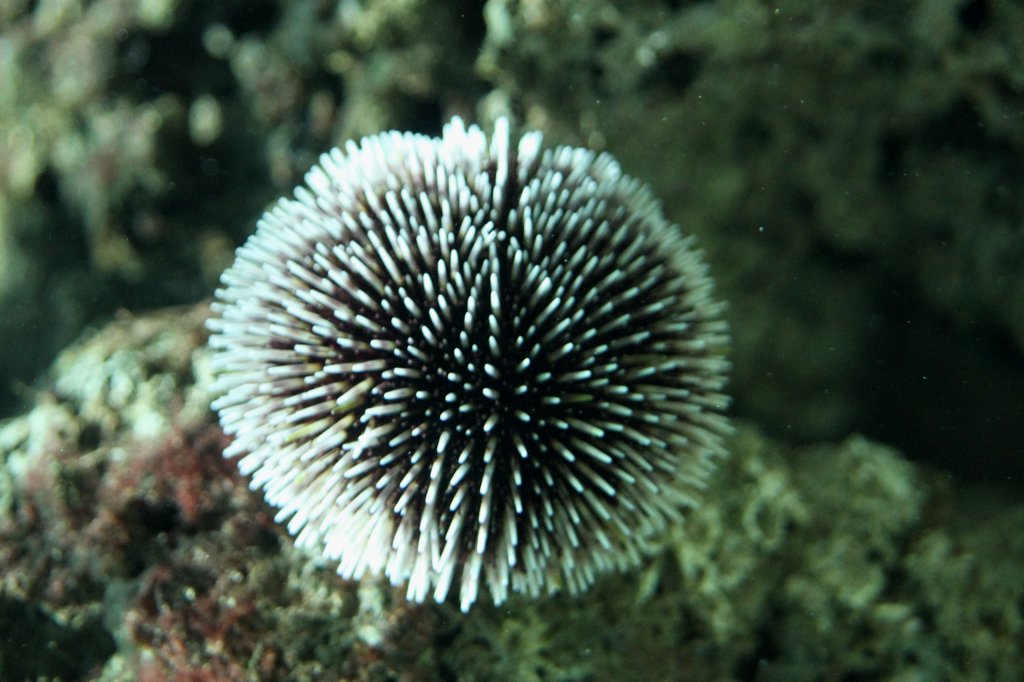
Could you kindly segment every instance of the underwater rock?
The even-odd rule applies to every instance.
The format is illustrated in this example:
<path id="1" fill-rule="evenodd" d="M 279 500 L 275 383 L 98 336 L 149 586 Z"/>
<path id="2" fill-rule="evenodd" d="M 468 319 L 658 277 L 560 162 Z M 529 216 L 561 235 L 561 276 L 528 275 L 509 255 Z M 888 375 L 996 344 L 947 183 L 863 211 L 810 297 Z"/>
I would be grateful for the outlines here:
<path id="1" fill-rule="evenodd" d="M 221 454 L 226 441 L 208 408 L 212 384 L 203 326 L 208 310 L 200 307 L 119 319 L 68 349 L 55 364 L 50 382 L 31 411 L 0 426 L 0 569 L 8 613 L 37 612 L 39 621 L 91 634 L 65 640 L 96 665 L 80 678 L 108 680 L 186 673 L 222 679 L 386 678 L 527 680 L 532 679 L 819 679 L 825 675 L 899 676 L 932 678 L 1019 677 L 1024 587 L 1018 579 L 1024 556 L 1019 530 L 1024 508 L 988 492 L 984 499 L 908 462 L 892 449 L 856 436 L 840 444 L 793 450 L 742 424 L 726 444 L 731 453 L 711 479 L 700 505 L 650 546 L 639 570 L 602 576 L 588 593 L 533 599 L 516 595 L 499 609 L 482 600 L 464 615 L 452 599 L 441 605 L 411 605 L 383 580 L 343 581 L 331 566 L 295 548 L 285 529 L 272 522 L 273 512 Z M 26 676 L 45 674 L 44 659 L 21 655 L 14 670 Z"/>

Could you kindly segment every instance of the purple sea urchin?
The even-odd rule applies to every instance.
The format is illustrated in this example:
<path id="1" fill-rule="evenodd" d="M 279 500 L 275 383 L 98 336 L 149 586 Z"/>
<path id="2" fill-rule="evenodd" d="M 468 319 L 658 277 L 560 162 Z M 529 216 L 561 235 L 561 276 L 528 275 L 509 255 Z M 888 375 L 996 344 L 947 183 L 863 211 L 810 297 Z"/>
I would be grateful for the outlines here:
<path id="1" fill-rule="evenodd" d="M 299 544 L 321 550 L 346 578 L 382 572 L 395 584 L 406 583 L 409 600 L 445 599 L 454 586 L 465 611 L 485 588 L 498 604 L 512 591 L 535 595 L 557 590 L 583 591 L 599 573 L 636 564 L 644 537 L 676 519 L 705 480 L 727 424 L 723 416 L 727 331 L 705 266 L 691 239 L 666 222 L 647 187 L 623 175 L 613 157 L 573 147 L 542 148 L 540 133 L 527 133 L 512 147 L 506 120 L 498 120 L 493 138 L 455 118 L 438 139 L 390 131 L 324 154 L 294 194 L 266 214 L 222 278 L 210 324 L 220 421 L 234 440 L 226 451 L 279 511 Z"/>

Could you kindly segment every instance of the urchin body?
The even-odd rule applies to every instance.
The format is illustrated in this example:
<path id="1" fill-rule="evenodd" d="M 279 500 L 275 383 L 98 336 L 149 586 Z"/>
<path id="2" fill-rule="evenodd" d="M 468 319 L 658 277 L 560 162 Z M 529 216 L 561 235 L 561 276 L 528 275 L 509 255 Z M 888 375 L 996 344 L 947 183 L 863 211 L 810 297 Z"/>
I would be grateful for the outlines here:
<path id="1" fill-rule="evenodd" d="M 677 518 L 704 481 L 725 429 L 726 330 L 705 265 L 688 237 L 666 222 L 648 189 L 623 175 L 612 157 L 566 146 L 544 150 L 538 133 L 525 134 L 514 147 L 503 119 L 490 139 L 478 128 L 453 119 L 440 139 L 388 132 L 325 154 L 295 195 L 268 212 L 221 280 L 211 324 L 219 420 L 233 440 L 226 453 L 279 510 L 298 542 L 336 561 L 343 577 L 383 573 L 417 602 L 457 592 L 464 611 L 486 590 L 497 604 L 514 592 L 538 595 L 564 587 L 575 593 L 603 572 L 636 564 L 643 539 Z"/>

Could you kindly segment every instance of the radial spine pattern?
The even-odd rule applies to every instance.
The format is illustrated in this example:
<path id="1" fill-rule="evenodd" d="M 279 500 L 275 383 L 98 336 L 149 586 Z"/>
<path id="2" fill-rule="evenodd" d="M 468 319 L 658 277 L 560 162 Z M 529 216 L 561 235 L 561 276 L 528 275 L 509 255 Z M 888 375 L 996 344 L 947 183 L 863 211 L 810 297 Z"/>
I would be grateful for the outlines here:
<path id="1" fill-rule="evenodd" d="M 636 564 L 644 538 L 678 519 L 706 478 L 728 427 L 723 415 L 727 333 L 705 264 L 690 239 L 663 218 L 658 204 L 643 185 L 623 175 L 612 157 L 573 147 L 542 148 L 540 133 L 528 133 L 512 146 L 507 122 L 499 119 L 492 138 L 455 118 L 438 139 L 390 131 L 324 154 L 294 194 L 267 213 L 222 278 L 210 321 L 217 413 L 232 442 L 226 451 L 287 522 L 298 542 L 336 561 L 342 577 L 384 574 L 414 601 L 443 600 L 454 590 L 464 611 L 486 590 L 497 604 L 514 592 L 539 595 L 557 590 L 582 591 L 601 573 Z"/>

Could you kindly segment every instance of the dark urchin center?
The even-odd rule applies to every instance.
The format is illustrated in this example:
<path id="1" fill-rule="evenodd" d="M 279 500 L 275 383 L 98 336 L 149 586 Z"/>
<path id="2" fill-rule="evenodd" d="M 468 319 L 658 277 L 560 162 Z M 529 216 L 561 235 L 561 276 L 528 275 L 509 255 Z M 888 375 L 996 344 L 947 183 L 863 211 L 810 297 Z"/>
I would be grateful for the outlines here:
<path id="1" fill-rule="evenodd" d="M 336 346 L 337 357 L 347 363 L 380 363 L 380 369 L 342 376 L 351 384 L 371 379 L 359 421 L 350 435 L 350 444 L 381 427 L 387 432 L 358 455 L 368 465 L 357 474 L 392 497 L 385 505 L 397 519 L 422 514 L 431 478 L 457 483 L 442 492 L 438 509 L 442 528 L 451 522 L 453 502 L 471 507 L 470 517 L 484 522 L 485 536 L 466 527 L 459 538 L 463 556 L 502 533 L 512 507 L 516 523 L 554 527 L 544 509 L 553 506 L 586 511 L 577 519 L 585 528 L 618 506 L 617 492 L 625 479 L 607 454 L 625 449 L 623 430 L 652 433 L 650 398 L 630 380 L 631 360 L 648 358 L 667 349 L 651 329 L 659 315 L 643 309 L 653 300 L 669 310 L 678 296 L 665 288 L 672 273 L 643 277 L 652 270 L 666 270 L 664 259 L 636 240 L 642 239 L 621 208 L 590 200 L 583 215 L 592 224 L 589 230 L 578 230 L 580 206 L 559 206 L 549 216 L 544 232 L 559 239 L 524 235 L 521 216 L 511 215 L 519 196 L 511 186 L 505 208 L 494 213 L 485 196 L 474 214 L 452 216 L 455 226 L 467 219 L 476 225 L 475 244 L 464 245 L 460 269 L 441 284 L 426 263 L 421 271 L 410 268 L 385 243 L 334 246 L 334 253 L 348 252 L 331 266 L 344 270 L 367 292 L 373 287 L 344 264 L 356 258 L 389 256 L 400 274 L 384 286 L 381 301 L 346 299 L 344 304 L 372 323 L 342 327 L 348 347 Z M 367 213 L 378 230 L 399 221 L 388 209 Z M 388 277 L 388 267 L 373 259 L 366 263 L 381 280 Z M 352 351 L 351 340 L 360 340 L 370 351 Z M 616 256 L 621 250 L 632 251 L 632 264 Z M 618 432 L 599 425 L 611 423 L 621 427 Z M 439 470 L 431 469 L 439 456 L 443 459 Z M 479 514 L 483 504 L 489 505 L 485 519 Z M 380 198 L 364 205 L 385 205 Z M 614 304 L 622 298 L 629 310 Z"/>

